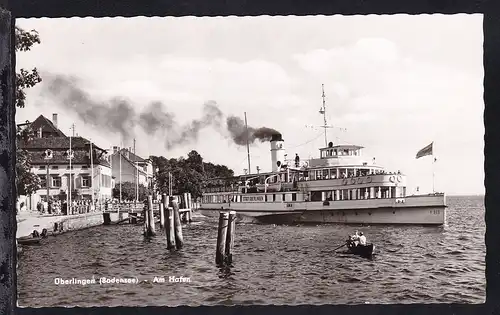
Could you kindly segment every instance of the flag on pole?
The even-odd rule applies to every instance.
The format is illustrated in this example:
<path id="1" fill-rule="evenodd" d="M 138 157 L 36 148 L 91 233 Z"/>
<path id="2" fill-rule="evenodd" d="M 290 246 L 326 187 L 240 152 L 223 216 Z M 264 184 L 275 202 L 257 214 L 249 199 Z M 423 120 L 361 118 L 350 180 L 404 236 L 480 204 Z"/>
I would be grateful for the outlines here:
<path id="1" fill-rule="evenodd" d="M 433 141 L 432 143 L 428 145 L 419 151 L 418 151 L 416 155 L 416 159 L 418 159 L 425 156 L 434 154 L 433 153 Z"/>

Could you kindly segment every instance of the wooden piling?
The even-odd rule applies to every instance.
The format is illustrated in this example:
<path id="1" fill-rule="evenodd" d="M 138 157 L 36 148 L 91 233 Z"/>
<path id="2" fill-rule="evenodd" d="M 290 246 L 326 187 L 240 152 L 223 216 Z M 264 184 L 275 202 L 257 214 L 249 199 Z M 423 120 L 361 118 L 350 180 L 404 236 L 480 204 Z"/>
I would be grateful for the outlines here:
<path id="1" fill-rule="evenodd" d="M 165 229 L 165 215 L 164 206 L 162 202 L 160 202 L 159 205 L 160 223 L 160 229 L 163 230 Z"/>
<path id="2" fill-rule="evenodd" d="M 166 194 L 162 194 L 162 202 L 165 214 L 165 229 L 167 241 L 167 249 L 170 250 L 175 248 L 175 240 L 174 223 L 174 219 L 173 208 L 169 207 L 169 203 L 167 199 L 168 198 Z"/>
<path id="3" fill-rule="evenodd" d="M 171 207 L 167 207 L 166 212 L 167 214 L 168 212 L 168 216 L 166 216 L 167 221 L 166 224 L 166 229 L 167 245 L 167 249 L 171 250 L 176 248 L 175 230 L 174 215 L 174 209 Z"/>
<path id="4" fill-rule="evenodd" d="M 232 255 L 234 244 L 235 231 L 236 213 L 235 211 L 230 211 L 228 215 L 227 233 L 226 237 L 225 252 L 225 260 L 226 264 L 231 264 L 232 262 Z"/>
<path id="5" fill-rule="evenodd" d="M 143 232 L 145 236 L 147 236 L 149 229 L 149 221 L 148 216 L 149 218 L 148 211 L 148 201 L 147 199 L 144 203 L 144 207 L 142 213 L 142 215 L 144 219 L 143 226 L 144 232 Z"/>
<path id="6" fill-rule="evenodd" d="M 110 213 L 109 212 L 105 213 L 107 212 L 103 213 L 103 225 L 110 225 L 111 223 Z"/>
<path id="7" fill-rule="evenodd" d="M 137 224 L 137 213 L 129 213 L 129 223 L 132 224 Z"/>
<path id="8" fill-rule="evenodd" d="M 183 245 L 182 224 L 181 226 L 179 207 L 179 205 L 176 200 L 172 201 L 172 202 L 174 225 L 175 238 L 176 246 L 177 249 L 181 249 Z"/>
<path id="9" fill-rule="evenodd" d="M 225 260 L 225 247 L 227 235 L 227 229 L 228 223 L 229 213 L 225 212 L 220 212 L 219 218 L 218 231 L 217 241 L 216 254 L 216 264 L 219 265 L 223 265 Z"/>
<path id="10" fill-rule="evenodd" d="M 189 211 L 187 213 L 187 218 L 189 223 L 193 222 L 192 221 L 192 216 L 193 206 L 191 197 L 191 193 L 187 193 L 188 207 Z"/>
<path id="11" fill-rule="evenodd" d="M 149 195 L 147 201 L 148 199 L 148 222 L 149 220 L 148 227 L 149 229 L 148 234 L 149 236 L 153 236 L 156 234 L 155 229 L 154 211 L 153 206 L 152 197 L 153 196 Z"/>

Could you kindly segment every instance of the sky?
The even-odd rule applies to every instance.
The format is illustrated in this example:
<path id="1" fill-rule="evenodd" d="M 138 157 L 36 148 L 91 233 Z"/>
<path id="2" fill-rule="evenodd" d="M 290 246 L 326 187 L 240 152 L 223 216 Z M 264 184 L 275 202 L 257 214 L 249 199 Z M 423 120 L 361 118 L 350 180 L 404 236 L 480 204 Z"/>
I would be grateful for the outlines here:
<path id="1" fill-rule="evenodd" d="M 319 111 L 322 104 L 322 83 L 325 89 L 327 120 L 332 127 L 328 132 L 328 141 L 361 145 L 368 161 L 373 158 L 390 171 L 400 170 L 408 176 L 408 188 L 411 193 L 418 186 L 421 192 L 432 190 L 433 172 L 435 189 L 450 194 L 484 194 L 483 55 L 482 15 L 400 15 L 276 17 L 239 17 L 125 18 L 17 19 L 17 26 L 27 30 L 37 29 L 42 41 L 29 52 L 17 53 L 17 68 L 36 68 L 42 73 L 42 83 L 27 91 L 27 107 L 17 111 L 16 121 L 35 120 L 41 113 L 48 118 L 58 112 L 60 130 L 69 134 L 73 122 L 77 134 L 90 139 L 104 149 L 119 144 L 131 148 L 135 137 L 137 153 L 142 156 L 161 155 L 168 158 L 184 156 L 191 150 L 197 150 L 206 161 L 226 165 L 240 175 L 248 166 L 246 146 L 234 144 L 229 133 L 211 119 L 205 124 L 201 123 L 205 104 L 215 104 L 224 118 L 233 115 L 243 119 L 246 111 L 249 126 L 272 128 L 282 133 L 288 157 L 293 158 L 297 152 L 302 159 L 318 157 L 320 148 L 325 146 L 322 130 L 323 118 Z M 271 171 L 270 143 L 257 141 L 250 146 L 252 173 L 258 165 L 262 171 Z M 430 156 L 415 160 L 417 151 L 434 141 L 435 164 Z M 182 131 L 191 130 L 200 127 L 198 137 L 176 142 Z M 129 117 L 142 117 L 146 112 L 156 125 L 136 123 Z M 65 83 L 64 88 L 54 85 L 58 79 Z"/>

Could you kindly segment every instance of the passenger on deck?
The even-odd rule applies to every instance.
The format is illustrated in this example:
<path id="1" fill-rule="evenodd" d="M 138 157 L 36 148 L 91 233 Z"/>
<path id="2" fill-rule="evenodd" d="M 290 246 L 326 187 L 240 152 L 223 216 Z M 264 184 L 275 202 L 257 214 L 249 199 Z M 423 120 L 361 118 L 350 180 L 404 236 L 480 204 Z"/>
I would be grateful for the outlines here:
<path id="1" fill-rule="evenodd" d="M 300 158 L 296 152 L 295 161 L 295 166 L 298 167 L 299 167 L 300 163 Z"/>
<path id="2" fill-rule="evenodd" d="M 360 232 L 359 235 L 359 245 L 365 246 L 366 244 L 366 238 L 363 233 L 364 232 Z"/>

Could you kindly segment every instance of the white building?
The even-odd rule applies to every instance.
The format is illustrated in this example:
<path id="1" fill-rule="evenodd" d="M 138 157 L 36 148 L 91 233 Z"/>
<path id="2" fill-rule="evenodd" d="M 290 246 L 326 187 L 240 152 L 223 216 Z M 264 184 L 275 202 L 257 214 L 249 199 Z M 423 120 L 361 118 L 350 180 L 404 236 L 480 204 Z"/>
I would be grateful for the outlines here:
<path id="1" fill-rule="evenodd" d="M 94 200 L 101 201 L 112 197 L 112 173 L 110 165 L 106 158 L 106 151 L 82 137 L 68 137 L 57 128 L 57 114 L 54 114 L 52 122 L 41 114 L 33 123 L 25 126 L 35 131 L 36 137 L 26 142 L 20 141 L 20 147 L 28 151 L 32 166 L 31 171 L 39 176 L 42 182 L 42 187 L 33 195 L 28 197 L 28 209 L 36 209 L 37 202 L 47 200 L 47 196 L 63 201 L 68 200 L 68 195 L 71 191 L 72 200 L 90 200 L 93 195 Z M 70 153 L 70 140 L 71 144 L 72 155 Z M 72 157 L 70 167 L 70 154 Z"/>

